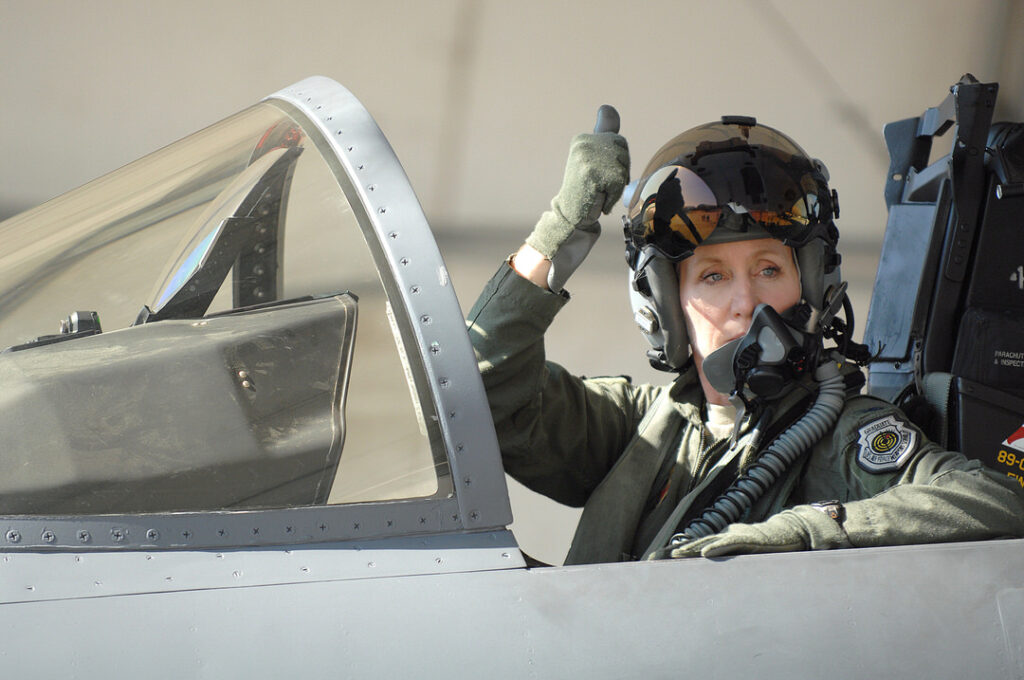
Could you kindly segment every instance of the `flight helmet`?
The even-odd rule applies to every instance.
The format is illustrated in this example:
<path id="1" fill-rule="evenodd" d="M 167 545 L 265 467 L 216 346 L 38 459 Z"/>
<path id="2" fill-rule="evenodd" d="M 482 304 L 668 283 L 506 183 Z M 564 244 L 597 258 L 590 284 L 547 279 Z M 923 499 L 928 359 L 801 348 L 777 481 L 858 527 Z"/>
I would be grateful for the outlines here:
<path id="1" fill-rule="evenodd" d="M 809 332 L 821 314 L 830 288 L 839 284 L 838 231 L 833 221 L 838 215 L 838 196 L 828 186 L 828 171 L 822 162 L 811 158 L 791 138 L 770 127 L 758 124 L 753 117 L 727 116 L 719 121 L 698 126 L 673 138 L 652 157 L 628 200 L 628 214 L 624 216 L 627 262 L 631 270 L 630 295 L 635 320 L 653 347 L 647 354 L 654 368 L 677 372 L 689 362 L 689 342 L 679 298 L 677 264 L 691 255 L 698 245 L 773 237 L 795 249 L 800 273 L 802 300 L 787 316 L 787 321 Z"/>

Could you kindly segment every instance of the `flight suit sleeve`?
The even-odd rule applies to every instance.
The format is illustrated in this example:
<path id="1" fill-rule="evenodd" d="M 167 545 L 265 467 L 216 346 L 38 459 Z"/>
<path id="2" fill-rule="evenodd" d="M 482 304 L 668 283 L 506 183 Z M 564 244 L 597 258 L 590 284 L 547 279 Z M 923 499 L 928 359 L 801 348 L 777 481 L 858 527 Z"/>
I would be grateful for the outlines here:
<path id="1" fill-rule="evenodd" d="M 633 435 L 642 416 L 657 395 L 658 388 L 633 386 L 627 378 L 582 379 L 568 373 L 563 367 L 545 360 L 543 334 L 569 296 L 544 290 L 519 276 L 505 263 L 483 290 L 468 316 L 467 325 L 488 398 L 506 471 L 526 486 L 566 505 L 581 506 L 607 473 Z"/>
<path id="2" fill-rule="evenodd" d="M 1010 485 L 1012 480 L 957 452 L 948 451 L 928 440 L 895 406 L 869 397 L 854 397 L 845 408 L 826 452 L 819 449 L 805 472 L 805 477 L 831 478 L 833 489 L 819 489 L 820 501 L 832 498 L 843 501 L 841 527 L 820 522 L 808 523 L 810 548 L 826 548 L 840 545 L 875 546 L 975 540 L 1024 535 L 1024 497 Z"/>

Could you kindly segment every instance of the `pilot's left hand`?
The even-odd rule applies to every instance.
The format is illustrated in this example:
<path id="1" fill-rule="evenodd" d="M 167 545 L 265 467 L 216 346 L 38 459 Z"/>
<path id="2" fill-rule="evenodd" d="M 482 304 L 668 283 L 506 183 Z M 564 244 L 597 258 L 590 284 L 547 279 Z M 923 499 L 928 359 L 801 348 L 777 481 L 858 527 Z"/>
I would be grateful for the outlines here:
<path id="1" fill-rule="evenodd" d="M 841 525 L 827 514 L 809 505 L 802 505 L 779 513 L 762 522 L 753 524 L 732 524 L 723 532 L 692 541 L 671 550 L 670 558 L 704 557 L 710 558 L 727 555 L 784 552 L 812 549 L 825 549 L 847 547 L 851 545 Z"/>

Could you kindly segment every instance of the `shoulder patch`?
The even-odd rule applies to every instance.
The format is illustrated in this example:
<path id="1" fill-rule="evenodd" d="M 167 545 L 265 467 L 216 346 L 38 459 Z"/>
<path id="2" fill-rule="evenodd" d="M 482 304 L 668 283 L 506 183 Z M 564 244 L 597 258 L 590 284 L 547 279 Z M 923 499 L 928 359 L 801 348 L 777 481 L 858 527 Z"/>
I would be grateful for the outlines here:
<path id="1" fill-rule="evenodd" d="M 863 425 L 858 431 L 858 446 L 857 463 L 868 472 L 877 473 L 891 472 L 900 469 L 914 451 L 917 443 L 916 431 L 892 414 Z"/>

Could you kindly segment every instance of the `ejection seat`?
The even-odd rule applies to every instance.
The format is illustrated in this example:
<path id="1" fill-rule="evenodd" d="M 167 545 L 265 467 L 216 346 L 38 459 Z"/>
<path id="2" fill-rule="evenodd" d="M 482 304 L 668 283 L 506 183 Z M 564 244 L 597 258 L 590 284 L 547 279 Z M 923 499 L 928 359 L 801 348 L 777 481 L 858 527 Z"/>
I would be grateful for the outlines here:
<path id="1" fill-rule="evenodd" d="M 981 83 L 968 73 L 954 85 L 942 103 L 919 116 L 890 123 L 883 129 L 891 161 L 885 188 L 888 222 L 863 340 L 877 356 L 869 368 L 868 392 L 901 405 L 934 441 L 976 459 L 1018 480 L 1024 492 L 1024 123 L 991 123 L 999 84 Z M 951 152 L 929 163 L 934 139 L 952 129 Z"/>

